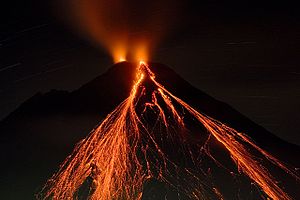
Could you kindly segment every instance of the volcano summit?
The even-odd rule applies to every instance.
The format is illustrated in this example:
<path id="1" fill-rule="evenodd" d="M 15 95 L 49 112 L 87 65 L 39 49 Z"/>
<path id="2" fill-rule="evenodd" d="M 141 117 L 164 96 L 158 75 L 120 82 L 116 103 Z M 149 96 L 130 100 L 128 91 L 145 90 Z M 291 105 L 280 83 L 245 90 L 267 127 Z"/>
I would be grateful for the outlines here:
<path id="1" fill-rule="evenodd" d="M 294 155 L 300 152 L 299 147 L 285 142 L 274 136 L 227 105 L 212 98 L 193 87 L 164 65 L 153 63 L 133 63 L 123 62 L 115 65 L 106 73 L 71 93 L 61 92 L 54 92 L 44 95 L 37 95 L 25 103 L 1 123 L 1 131 L 12 132 L 3 139 L 20 148 L 11 152 L 7 159 L 20 158 L 10 162 L 26 162 L 33 168 L 44 169 L 38 161 L 47 156 L 47 162 L 54 164 L 60 156 L 71 150 L 70 143 L 84 137 L 80 131 L 87 131 L 97 120 L 101 122 L 83 139 L 79 143 L 38 195 L 42 199 L 70 199 L 74 198 L 87 199 L 225 199 L 283 199 L 288 200 L 297 195 L 296 186 L 299 180 L 298 173 L 289 165 L 300 166 Z M 53 127 L 55 123 L 63 124 L 67 127 Z M 24 133 L 18 128 L 28 126 Z M 54 152 L 54 146 L 63 151 Z"/>

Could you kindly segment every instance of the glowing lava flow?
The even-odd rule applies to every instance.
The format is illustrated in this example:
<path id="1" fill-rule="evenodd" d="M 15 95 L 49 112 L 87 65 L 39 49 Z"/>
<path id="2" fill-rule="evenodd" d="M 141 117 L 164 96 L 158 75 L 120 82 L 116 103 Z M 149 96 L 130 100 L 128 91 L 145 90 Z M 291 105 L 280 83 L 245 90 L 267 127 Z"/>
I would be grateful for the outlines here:
<path id="1" fill-rule="evenodd" d="M 184 127 L 184 116 L 177 109 L 172 101 L 179 105 L 206 128 L 211 137 L 213 137 L 225 147 L 240 170 L 256 183 L 267 196 L 275 200 L 288 200 L 292 199 L 277 185 L 273 177 L 258 159 L 248 151 L 248 147 L 255 149 L 264 157 L 293 176 L 299 179 L 296 173 L 288 168 L 278 160 L 259 147 L 245 135 L 201 113 L 171 93 L 155 80 L 155 76 L 147 64 L 141 62 L 138 68 L 137 79 L 133 86 L 129 97 L 125 100 L 103 120 L 101 124 L 96 128 L 83 140 L 78 144 L 73 152 L 61 166 L 59 171 L 48 181 L 41 194 L 40 199 L 72 199 L 80 195 L 80 188 L 87 183 L 89 190 L 88 195 L 89 199 L 109 200 L 114 199 L 141 199 L 143 194 L 143 186 L 148 179 L 155 178 L 172 185 L 168 176 L 176 176 L 168 167 L 179 168 L 176 163 L 169 159 L 163 150 L 153 131 L 150 131 L 137 112 L 137 105 L 147 88 L 143 87 L 143 82 L 147 77 L 155 87 L 151 94 L 151 102 L 144 103 L 143 114 L 148 108 L 156 112 L 158 121 L 168 130 L 171 120 L 175 121 L 179 127 Z M 174 187 L 187 195 L 190 199 L 203 199 L 207 198 L 201 177 L 188 169 L 183 169 L 181 173 L 187 177 L 186 182 L 179 180 L 186 185 L 184 189 L 174 185 Z M 211 188 L 217 198 L 222 199 L 222 194 L 215 188 Z M 169 112 L 170 116 L 166 112 L 166 107 Z"/>

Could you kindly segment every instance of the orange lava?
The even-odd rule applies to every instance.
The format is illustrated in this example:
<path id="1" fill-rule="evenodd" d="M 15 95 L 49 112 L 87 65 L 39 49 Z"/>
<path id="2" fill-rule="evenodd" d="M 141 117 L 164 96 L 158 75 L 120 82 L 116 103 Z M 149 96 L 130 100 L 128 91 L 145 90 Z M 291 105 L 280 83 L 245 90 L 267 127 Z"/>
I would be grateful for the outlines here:
<path id="1" fill-rule="evenodd" d="M 155 80 L 155 76 L 146 63 L 142 62 L 137 66 L 137 78 L 128 97 L 114 110 L 84 139 L 77 145 L 73 152 L 60 167 L 59 171 L 48 181 L 40 195 L 41 200 L 50 198 L 55 200 L 75 198 L 81 188 L 88 180 L 92 180 L 89 187 L 89 199 L 105 200 L 118 199 L 141 199 L 143 194 L 143 186 L 150 178 L 156 178 L 172 186 L 171 182 L 167 177 L 173 174 L 167 167 L 179 168 L 176 164 L 166 155 L 150 128 L 145 124 L 136 110 L 136 106 L 146 89 L 142 85 L 147 75 L 156 88 L 151 93 L 151 102 L 145 102 L 143 113 L 149 108 L 157 114 L 157 120 L 168 130 L 170 125 L 169 120 L 176 121 L 179 127 L 184 127 L 184 115 L 179 112 L 174 103 L 178 104 L 207 129 L 208 133 L 226 148 L 239 170 L 255 182 L 268 197 L 275 200 L 288 200 L 292 199 L 277 184 L 274 178 L 257 158 L 248 151 L 248 147 L 255 149 L 265 158 L 291 175 L 299 179 L 296 173 L 287 167 L 277 159 L 259 147 L 246 135 L 235 130 L 216 120 L 201 113 L 179 98 L 175 96 Z M 192 199 L 207 199 L 201 178 L 195 173 L 186 168 L 181 171 L 187 178 L 181 181 L 185 187 L 172 185 L 177 189 Z M 223 199 L 221 192 L 216 188 L 211 188 L 216 198 Z M 167 115 L 165 108 L 167 108 L 171 116 Z"/>

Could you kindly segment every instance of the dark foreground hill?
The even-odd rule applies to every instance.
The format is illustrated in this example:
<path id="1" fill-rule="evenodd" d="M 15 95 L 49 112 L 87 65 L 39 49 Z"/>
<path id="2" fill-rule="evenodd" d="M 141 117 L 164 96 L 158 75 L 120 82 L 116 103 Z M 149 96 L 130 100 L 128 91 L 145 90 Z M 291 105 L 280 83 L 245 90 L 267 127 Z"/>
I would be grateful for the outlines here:
<path id="1" fill-rule="evenodd" d="M 77 142 L 86 136 L 92 128 L 96 125 L 116 106 L 128 96 L 135 76 L 135 64 L 124 62 L 112 66 L 107 72 L 72 92 L 54 90 L 44 94 L 37 94 L 24 103 L 0 123 L 0 132 L 1 136 L 0 143 L 2 163 L 1 167 L 0 194 L 0 199 L 33 199 L 35 194 L 40 190 L 43 184 L 57 169 L 59 165 L 72 150 Z M 300 167 L 300 147 L 286 142 L 277 137 L 262 127 L 256 124 L 228 105 L 213 98 L 195 88 L 166 66 L 158 63 L 152 63 L 151 67 L 157 76 L 157 80 L 163 84 L 168 90 L 205 114 L 218 120 L 241 132 L 248 134 L 257 144 L 291 166 Z M 287 185 L 285 190 L 295 197 L 300 195 L 296 185 L 283 174 L 282 176 Z M 256 195 L 249 193 L 254 189 L 250 189 L 241 195 L 240 199 L 257 199 Z M 231 195 L 227 191 L 229 199 L 238 198 L 236 193 Z M 239 184 L 232 186 L 228 185 L 223 187 L 234 188 Z M 225 179 L 221 173 L 218 179 Z M 157 195 L 156 199 L 164 198 Z M 222 184 L 222 180 L 218 180 L 219 184 Z"/>

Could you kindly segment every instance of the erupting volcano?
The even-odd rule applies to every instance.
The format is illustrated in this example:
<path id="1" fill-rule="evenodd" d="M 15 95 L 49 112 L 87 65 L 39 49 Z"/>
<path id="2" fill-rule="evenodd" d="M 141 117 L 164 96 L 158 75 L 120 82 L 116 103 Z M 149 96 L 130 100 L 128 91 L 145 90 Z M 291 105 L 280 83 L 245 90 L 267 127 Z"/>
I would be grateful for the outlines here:
<path id="1" fill-rule="evenodd" d="M 151 199 L 148 193 L 153 193 L 155 187 L 166 188 L 173 193 L 172 199 L 226 199 L 221 185 L 215 182 L 213 177 L 215 172 L 228 173 L 231 178 L 244 180 L 240 184 L 254 185 L 262 198 L 278 200 L 288 200 L 292 199 L 281 186 L 279 177 L 268 169 L 271 168 L 280 169 L 295 179 L 299 180 L 297 173 L 275 157 L 260 147 L 245 133 L 240 132 L 217 120 L 173 94 L 156 79 L 156 75 L 152 69 L 151 63 L 140 62 L 134 64 L 136 68 L 136 78 L 130 92 L 129 96 L 122 102 L 84 139 L 78 143 L 73 152 L 64 162 L 57 173 L 49 180 L 39 195 L 40 199 L 64 199 L 83 198 L 108 200 L 115 199 Z M 228 160 L 224 156 L 231 158 L 230 163 L 234 163 L 236 167 L 230 167 Z M 220 152 L 211 149 L 216 147 Z"/>

